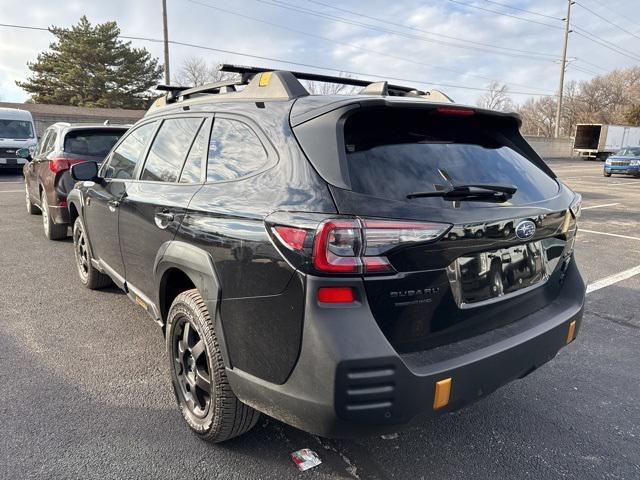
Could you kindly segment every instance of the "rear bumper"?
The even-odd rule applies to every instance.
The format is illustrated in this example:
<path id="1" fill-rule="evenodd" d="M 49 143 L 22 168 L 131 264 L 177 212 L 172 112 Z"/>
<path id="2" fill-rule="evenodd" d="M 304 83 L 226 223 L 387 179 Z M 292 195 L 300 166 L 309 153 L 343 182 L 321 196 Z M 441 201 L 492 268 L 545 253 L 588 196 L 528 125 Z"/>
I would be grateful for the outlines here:
<path id="1" fill-rule="evenodd" d="M 457 409 L 484 396 L 510 381 L 523 377 L 553 358 L 568 341 L 569 325 L 575 321 L 574 338 L 579 330 L 583 311 L 585 285 L 573 260 L 568 267 L 560 296 L 545 308 L 516 322 L 459 342 L 416 353 L 399 355 L 389 344 L 372 317 L 365 299 L 353 307 L 337 309 L 319 305 L 315 300 L 315 292 L 318 286 L 338 281 L 308 277 L 305 321 L 300 358 L 289 379 L 282 385 L 272 384 L 235 369 L 228 369 L 229 380 L 235 393 L 242 401 L 271 416 L 308 432 L 331 437 L 348 437 L 397 431 L 422 417 L 433 416 Z M 451 377 L 450 400 L 445 407 L 434 409 L 435 383 Z"/>

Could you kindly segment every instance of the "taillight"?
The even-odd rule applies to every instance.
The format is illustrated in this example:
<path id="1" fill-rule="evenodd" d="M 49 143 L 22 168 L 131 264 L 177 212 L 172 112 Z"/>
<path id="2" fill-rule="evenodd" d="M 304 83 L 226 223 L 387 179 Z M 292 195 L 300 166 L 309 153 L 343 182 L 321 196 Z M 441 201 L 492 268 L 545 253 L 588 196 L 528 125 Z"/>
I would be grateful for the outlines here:
<path id="1" fill-rule="evenodd" d="M 298 251 L 303 249 L 305 239 L 307 234 L 307 230 L 299 228 L 284 226 L 276 226 L 274 229 L 276 235 L 283 244 L 288 248 Z"/>
<path id="2" fill-rule="evenodd" d="M 388 257 L 394 249 L 404 246 L 434 241 L 440 238 L 451 228 L 451 224 L 425 222 L 384 220 L 353 217 L 341 217 L 327 219 L 323 214 L 306 214 L 282 212 L 274 212 L 265 221 L 268 229 L 284 257 L 296 267 L 307 273 L 346 274 L 386 274 L 396 272 Z"/>
<path id="3" fill-rule="evenodd" d="M 316 233 L 313 250 L 313 263 L 316 269 L 326 272 L 345 273 L 360 273 L 362 263 L 360 257 L 362 249 L 362 241 L 359 222 L 355 220 L 329 220 L 322 223 Z"/>
<path id="4" fill-rule="evenodd" d="M 71 166 L 78 163 L 82 163 L 87 160 L 77 159 L 55 158 L 48 161 L 49 167 L 52 172 L 56 174 L 63 171 L 70 169 Z"/>
<path id="5" fill-rule="evenodd" d="M 314 241 L 312 258 L 314 268 L 320 272 L 343 273 L 392 273 L 394 269 L 385 254 L 395 248 L 402 245 L 432 241 L 442 236 L 449 229 L 450 225 L 436 223 L 414 222 L 401 222 L 381 220 L 353 219 L 343 220 L 330 219 L 321 223 L 316 232 Z"/>
<path id="6" fill-rule="evenodd" d="M 56 159 L 52 159 L 48 161 L 49 167 L 51 171 L 55 174 L 62 171 L 66 170 L 70 168 L 70 162 L 66 159 L 62 158 L 58 158 Z"/>

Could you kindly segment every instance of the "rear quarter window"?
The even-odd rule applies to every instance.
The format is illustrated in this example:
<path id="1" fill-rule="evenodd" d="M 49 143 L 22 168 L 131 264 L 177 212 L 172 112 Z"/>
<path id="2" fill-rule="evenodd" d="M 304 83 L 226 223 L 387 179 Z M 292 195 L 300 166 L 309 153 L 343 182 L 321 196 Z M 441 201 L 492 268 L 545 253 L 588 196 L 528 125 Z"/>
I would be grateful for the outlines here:
<path id="1" fill-rule="evenodd" d="M 514 148 L 505 136 L 499 124 L 473 117 L 461 117 L 416 109 L 412 111 L 390 111 L 358 112 L 349 118 L 344 126 L 345 151 L 350 182 L 353 191 L 379 197 L 397 200 L 407 200 L 406 196 L 411 193 L 438 190 L 452 185 L 477 184 L 493 184 L 514 185 L 519 189 L 511 201 L 515 204 L 525 204 L 544 200 L 556 195 L 559 188 L 557 182 Z M 435 197 L 419 201 L 434 202 L 443 202 Z"/>
<path id="2" fill-rule="evenodd" d="M 207 182 L 216 182 L 232 180 L 255 173 L 266 166 L 268 159 L 267 152 L 257 134 L 246 124 L 238 121 L 224 118 L 216 118 L 211 132 L 208 154 L 207 177 Z"/>

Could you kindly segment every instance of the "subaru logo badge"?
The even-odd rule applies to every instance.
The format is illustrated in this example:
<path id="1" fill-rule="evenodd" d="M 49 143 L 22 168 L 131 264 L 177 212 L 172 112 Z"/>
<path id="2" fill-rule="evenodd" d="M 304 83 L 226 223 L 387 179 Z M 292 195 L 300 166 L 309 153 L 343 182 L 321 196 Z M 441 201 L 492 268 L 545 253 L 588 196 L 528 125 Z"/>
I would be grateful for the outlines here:
<path id="1" fill-rule="evenodd" d="M 519 239 L 525 240 L 530 238 L 534 235 L 536 230 L 536 226 L 534 222 L 530 220 L 524 220 L 519 223 L 516 227 L 515 231 L 516 235 Z"/>

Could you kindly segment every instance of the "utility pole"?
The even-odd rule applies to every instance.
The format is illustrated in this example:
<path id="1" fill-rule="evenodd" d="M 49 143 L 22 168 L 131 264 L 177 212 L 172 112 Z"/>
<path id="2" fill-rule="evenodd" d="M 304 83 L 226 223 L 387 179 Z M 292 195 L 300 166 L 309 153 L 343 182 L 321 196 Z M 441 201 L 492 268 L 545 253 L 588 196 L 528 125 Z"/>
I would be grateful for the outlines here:
<path id="1" fill-rule="evenodd" d="M 165 84 L 170 86 L 170 76 L 169 53 L 168 28 L 167 17 L 167 11 L 166 0 L 162 0 L 163 26 L 164 52 L 164 70 Z"/>
<path id="2" fill-rule="evenodd" d="M 564 43 L 563 46 L 562 58 L 560 66 L 560 77 L 555 125 L 555 138 L 559 137 L 562 106 L 563 99 L 564 79 L 567 61 L 566 59 L 567 55 L 568 40 L 570 31 L 570 22 L 571 8 L 574 2 L 572 0 L 568 0 L 567 14 L 565 21 Z"/>

